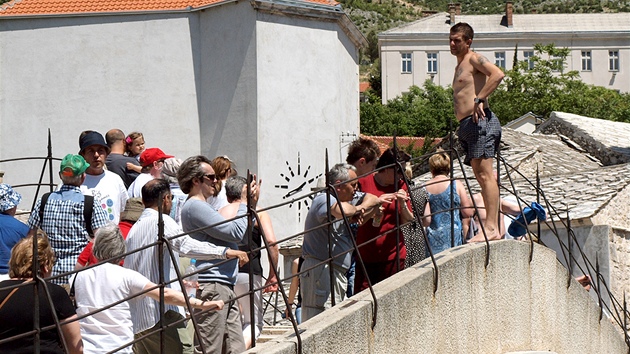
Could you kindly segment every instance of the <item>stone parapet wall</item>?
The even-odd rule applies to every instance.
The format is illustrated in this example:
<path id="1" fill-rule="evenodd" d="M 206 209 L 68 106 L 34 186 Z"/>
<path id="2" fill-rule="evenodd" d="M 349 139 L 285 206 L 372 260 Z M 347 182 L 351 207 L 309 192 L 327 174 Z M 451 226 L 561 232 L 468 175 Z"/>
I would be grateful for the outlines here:
<path id="1" fill-rule="evenodd" d="M 585 290 L 575 280 L 567 287 L 568 272 L 556 259 L 556 252 L 539 245 L 534 245 L 533 260 L 529 261 L 530 243 L 515 241 L 497 241 L 490 244 L 489 264 L 485 268 L 486 246 L 482 244 L 460 246 L 436 256 L 439 271 L 437 292 L 433 293 L 434 271 L 431 261 L 426 260 L 376 285 L 374 289 L 378 302 L 376 325 L 372 328 L 373 301 L 368 290 L 364 291 L 304 323 L 299 325 L 303 353 L 502 353 L 518 351 L 549 351 L 561 354 L 588 353 L 626 353 L 628 349 L 621 335 L 607 317 L 599 321 L 599 308 Z M 286 334 L 252 349 L 247 353 L 297 353 L 297 340 L 294 333 Z"/>
<path id="2" fill-rule="evenodd" d="M 593 224 L 604 225 L 609 225 L 614 228 L 630 230 L 630 203 L 627 202 L 630 200 L 630 184 L 620 191 L 605 205 L 592 217 Z"/>
<path id="3" fill-rule="evenodd" d="M 622 301 L 624 293 L 630 293 L 630 205 L 630 186 L 626 186 L 606 205 L 592 218 L 593 224 L 606 225 L 611 225 L 611 231 L 608 236 L 610 260 L 609 262 L 610 272 L 610 281 L 611 291 L 618 301 Z"/>
<path id="4" fill-rule="evenodd" d="M 618 301 L 623 304 L 623 294 L 630 294 L 630 230 L 625 230 L 613 228 L 609 238 L 610 260 L 610 280 L 611 290 Z"/>

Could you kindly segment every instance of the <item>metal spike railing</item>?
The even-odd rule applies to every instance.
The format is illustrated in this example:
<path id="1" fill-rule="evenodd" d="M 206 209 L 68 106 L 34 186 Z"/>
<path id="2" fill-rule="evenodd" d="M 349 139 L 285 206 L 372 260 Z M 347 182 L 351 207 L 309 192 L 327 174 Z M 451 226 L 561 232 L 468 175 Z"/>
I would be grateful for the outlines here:
<path id="1" fill-rule="evenodd" d="M 588 258 L 579 243 L 571 226 L 571 220 L 568 206 L 566 210 L 565 219 L 560 217 L 560 212 L 550 202 L 541 188 L 540 175 L 536 173 L 536 180 L 534 184 L 508 164 L 500 155 L 497 160 L 499 169 L 502 164 L 505 168 L 509 189 L 499 183 L 503 190 L 509 192 L 515 196 L 522 212 L 525 206 L 531 205 L 520 196 L 515 186 L 512 174 L 516 174 L 520 180 L 524 180 L 536 193 L 536 201 L 545 207 L 548 212 L 548 219 L 537 223 L 537 232 L 533 232 L 528 228 L 527 234 L 530 244 L 529 262 L 533 259 L 534 245 L 534 238 L 542 245 L 541 228 L 544 224 L 557 239 L 560 246 L 560 254 L 568 268 L 568 277 L 567 286 L 571 286 L 574 265 L 583 274 L 588 274 L 592 278 L 592 289 L 596 292 L 600 309 L 600 320 L 602 319 L 605 311 L 623 330 L 626 342 L 630 349 L 630 338 L 627 333 L 629 315 L 626 303 L 625 292 L 622 304 L 619 303 L 610 290 L 600 270 L 599 258 L 597 253 L 594 266 Z M 163 223 L 161 212 L 160 217 L 158 224 L 160 228 L 158 240 L 154 243 L 145 247 L 158 247 L 161 263 L 164 255 L 167 251 L 173 263 L 175 263 L 174 251 L 169 242 L 173 239 L 184 235 L 164 236 Z M 165 279 L 164 264 L 160 264 L 160 280 L 159 285 L 161 297 L 160 306 L 164 314 L 164 288 L 176 281 L 183 287 L 182 279 L 186 277 L 180 273 L 177 264 L 173 264 L 177 275 L 177 279 Z M 239 217 L 249 217 L 249 225 L 254 221 L 260 222 L 258 215 L 259 211 L 276 209 L 310 196 L 317 192 L 314 192 L 301 197 L 279 203 L 263 209 L 255 210 L 248 202 L 248 209 L 247 214 Z M 434 294 L 438 287 L 440 273 L 426 233 L 423 237 L 434 272 Z M 49 173 L 49 183 L 42 184 L 45 168 L 52 169 L 52 146 L 49 139 L 49 149 L 39 181 L 37 190 L 39 194 L 39 186 L 49 185 L 51 190 L 54 185 L 52 178 L 52 173 Z M 291 275 L 282 279 L 277 272 L 277 264 L 271 264 L 278 280 L 279 292 L 282 296 L 284 302 L 287 303 L 287 297 L 282 283 L 311 269 L 304 269 L 298 274 Z M 373 238 L 362 244 L 358 244 L 353 240 L 353 249 L 347 252 L 357 252 L 357 266 L 361 267 L 366 274 L 365 266 L 359 252 L 360 248 L 384 235 L 375 235 Z M 292 239 L 299 237 L 310 230 L 305 231 L 288 237 L 271 245 L 263 235 L 262 239 L 264 243 L 260 248 L 250 247 L 250 252 L 259 251 Z M 458 151 L 454 149 L 449 152 L 453 162 L 456 158 L 464 176 L 463 181 L 468 192 L 472 194 L 471 186 L 466 175 Z M 289 319 L 292 325 L 297 341 L 297 350 L 301 354 L 302 344 L 300 335 L 301 331 L 291 311 L 289 311 Z M 404 174 L 401 162 L 397 161 L 393 166 L 386 166 L 382 168 L 395 167 L 396 181 L 401 177 L 406 185 L 410 185 L 409 180 Z M 368 287 L 373 299 L 373 314 L 372 327 L 376 325 L 378 309 L 378 303 L 371 281 Z M 39 306 L 37 293 L 38 283 L 43 284 L 44 279 L 38 277 L 34 279 L 35 285 L 35 314 L 39 313 Z M 337 197 L 334 184 L 327 180 L 326 182 L 328 198 L 332 196 Z M 78 320 L 105 310 L 130 299 L 121 299 L 121 300 L 99 310 L 80 317 Z M 39 343 L 38 335 L 43 328 L 39 328 L 38 315 L 34 323 L 35 346 Z M 486 258 L 486 268 L 490 260 L 491 244 L 485 236 Z M 420 222 L 420 217 L 423 211 L 417 209 L 415 203 L 411 203 L 416 222 Z M 180 321 L 191 320 L 196 333 L 199 337 L 198 327 L 194 314 Z M 175 324 L 164 325 L 161 317 L 160 321 L 162 325 L 153 333 L 161 333 Z M 263 290 L 263 288 L 254 288 L 250 279 L 250 292 L 244 296 L 250 296 L 254 292 Z M 334 258 L 331 251 L 328 259 L 321 262 L 329 264 L 330 270 Z M 566 232 L 566 244 L 560 236 L 559 228 L 564 228 Z M 333 220 L 329 213 L 328 223 L 319 227 L 325 227 L 330 230 Z M 347 215 L 342 215 L 348 232 L 351 232 Z M 396 228 L 387 232 L 396 232 L 398 237 L 398 230 L 402 226 L 397 218 Z M 81 271 L 96 267 L 109 260 L 105 260 L 85 268 Z M 452 204 L 450 209 L 442 212 L 456 213 L 458 209 Z M 66 321 L 55 320 L 58 330 Z M 412 159 L 412 162 L 427 158 L 428 154 Z M 189 312 L 194 313 L 187 298 L 186 302 Z M 37 268 L 38 263 L 37 256 L 33 261 L 33 268 Z M 138 338 L 125 345 L 129 346 L 143 338 Z M 576 258 L 581 258 L 584 262 L 585 270 Z M 328 157 L 326 151 L 326 175 L 328 171 Z M 10 338 L 0 340 L 0 344 L 12 340 Z M 610 304 L 603 300 L 603 295 L 610 299 Z M 0 163 L 5 162 L 19 160 L 19 159 L 1 160 Z M 401 251 L 398 247 L 396 253 L 399 258 Z M 481 223 L 481 232 L 485 235 L 485 231 Z M 128 254 L 139 251 L 141 250 L 130 250 Z M 51 294 L 46 293 L 49 303 Z M 256 344 L 254 336 L 252 336 L 254 347 Z M 209 228 L 215 227 L 219 224 L 207 226 Z M 252 310 L 252 325 L 254 325 L 253 312 Z M 478 209 L 473 200 L 473 208 Z M 394 150 L 397 151 L 397 146 L 394 142 Z M 223 222 L 232 222 L 235 218 Z M 62 274 L 54 277 L 60 277 L 68 274 Z M 335 291 L 331 283 L 331 292 Z M 144 293 L 134 295 L 134 297 L 140 296 Z M 333 241 L 329 237 L 329 244 Z M 331 304 L 336 305 L 333 299 Z M 451 180 L 455 179 L 451 174 Z M 251 232 L 250 226 L 247 232 Z M 334 293 L 330 297 L 334 299 Z M 164 339 L 162 338 L 162 349 Z M 39 348 L 35 347 L 38 353 Z M 154 334 L 150 333 L 146 336 Z"/>

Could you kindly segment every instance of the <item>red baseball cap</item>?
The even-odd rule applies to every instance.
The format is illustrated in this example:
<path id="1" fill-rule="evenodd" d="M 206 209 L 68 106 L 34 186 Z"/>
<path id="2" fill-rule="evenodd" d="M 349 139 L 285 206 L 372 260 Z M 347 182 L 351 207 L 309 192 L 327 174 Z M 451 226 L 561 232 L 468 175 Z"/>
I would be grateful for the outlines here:
<path id="1" fill-rule="evenodd" d="M 175 157 L 174 156 L 165 154 L 161 149 L 157 148 L 148 148 L 143 151 L 140 156 L 140 164 L 144 167 L 151 165 L 155 162 L 169 158 Z"/>

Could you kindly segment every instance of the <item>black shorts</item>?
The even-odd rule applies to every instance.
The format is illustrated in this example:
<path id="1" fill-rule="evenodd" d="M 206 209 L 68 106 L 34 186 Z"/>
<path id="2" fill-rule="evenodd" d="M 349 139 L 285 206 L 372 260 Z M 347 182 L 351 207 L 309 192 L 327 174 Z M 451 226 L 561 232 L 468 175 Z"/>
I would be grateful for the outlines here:
<path id="1" fill-rule="evenodd" d="M 472 159 L 481 158 L 493 158 L 498 150 L 501 137 L 501 126 L 499 121 L 495 114 L 488 109 L 484 109 L 486 117 L 479 120 L 477 124 L 472 121 L 472 115 L 461 120 L 458 132 L 458 137 L 462 148 L 466 154 L 464 163 L 469 166 Z"/>

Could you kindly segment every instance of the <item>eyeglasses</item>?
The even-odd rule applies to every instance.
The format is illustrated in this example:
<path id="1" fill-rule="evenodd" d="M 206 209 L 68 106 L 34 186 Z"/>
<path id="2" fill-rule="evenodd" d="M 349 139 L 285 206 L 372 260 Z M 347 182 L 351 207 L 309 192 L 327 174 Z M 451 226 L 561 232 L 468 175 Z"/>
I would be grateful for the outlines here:
<path id="1" fill-rule="evenodd" d="M 217 180 L 216 175 L 217 174 L 206 174 L 203 176 L 211 181 L 213 181 Z"/>
<path id="2" fill-rule="evenodd" d="M 164 196 L 165 199 L 173 201 L 172 200 L 174 199 L 174 195 L 172 194 Z"/>

